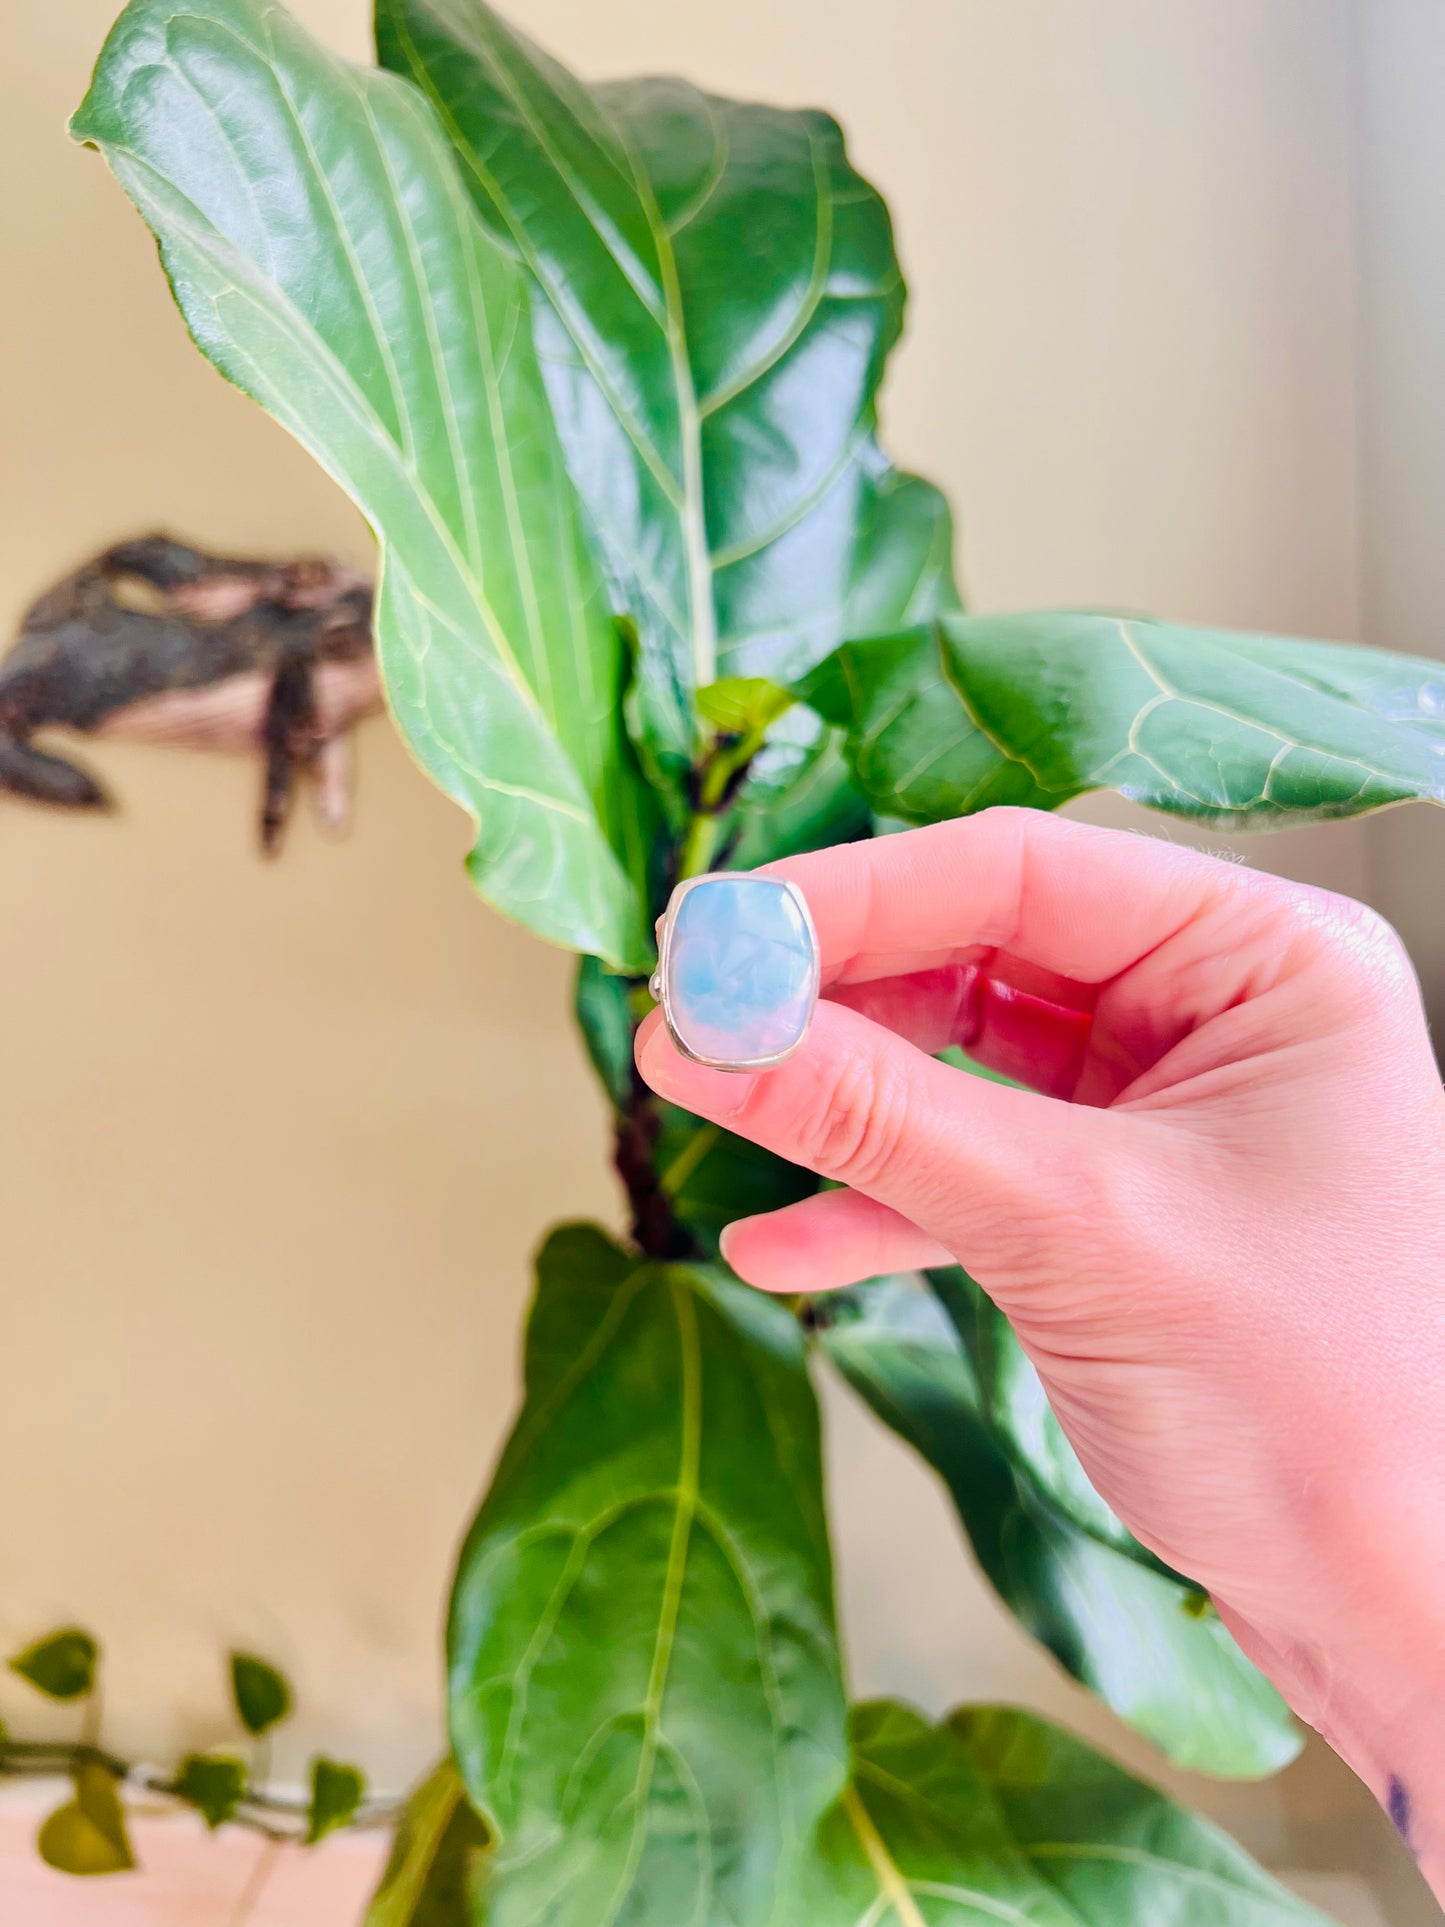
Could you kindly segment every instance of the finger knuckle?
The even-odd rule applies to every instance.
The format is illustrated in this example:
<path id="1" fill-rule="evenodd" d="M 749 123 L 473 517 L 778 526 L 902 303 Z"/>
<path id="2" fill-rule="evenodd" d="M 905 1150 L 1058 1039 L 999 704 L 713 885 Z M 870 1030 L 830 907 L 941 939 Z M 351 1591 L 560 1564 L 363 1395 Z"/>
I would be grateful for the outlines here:
<path id="1" fill-rule="evenodd" d="M 1374 978 L 1394 983 L 1407 982 L 1413 987 L 1414 972 L 1401 938 L 1391 923 L 1372 907 L 1350 902 L 1346 907 L 1348 914 L 1342 919 L 1346 942 L 1352 959 L 1358 968 Z"/>
<path id="2" fill-rule="evenodd" d="M 1368 905 L 1333 893 L 1300 891 L 1295 908 L 1296 929 L 1316 946 L 1341 993 L 1350 997 L 1365 989 L 1376 999 L 1417 995 L 1415 971 L 1401 938 L 1389 920 Z"/>
<path id="3" fill-rule="evenodd" d="M 808 1163 L 827 1177 L 842 1179 L 865 1191 L 895 1165 L 906 1125 L 908 1104 L 905 1080 L 896 1070 L 862 1056 L 850 1058 L 821 1081 L 813 1097 L 801 1136 L 809 1148 Z"/>

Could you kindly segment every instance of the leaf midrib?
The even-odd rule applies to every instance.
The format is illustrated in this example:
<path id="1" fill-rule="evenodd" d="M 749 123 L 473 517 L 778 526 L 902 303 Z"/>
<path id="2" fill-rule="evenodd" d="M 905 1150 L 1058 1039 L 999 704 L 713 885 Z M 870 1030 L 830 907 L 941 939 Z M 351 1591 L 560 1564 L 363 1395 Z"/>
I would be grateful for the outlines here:
<path id="1" fill-rule="evenodd" d="M 703 419 L 737 399 L 788 352 L 813 320 L 826 289 L 832 247 L 834 194 L 821 141 L 809 135 L 816 208 L 813 260 L 797 312 L 779 337 L 757 361 L 703 400 L 698 398 L 687 341 L 685 310 L 673 244 L 674 226 L 662 219 L 653 189 L 623 122 L 600 90 L 589 95 L 593 108 L 627 163 L 638 205 L 656 251 L 662 314 L 643 299 L 643 309 L 661 330 L 668 355 L 682 469 L 680 481 L 616 391 L 501 182 L 471 144 L 432 77 L 413 36 L 401 0 L 382 0 L 412 76 L 437 108 L 465 162 L 499 214 L 608 405 L 664 493 L 679 522 L 690 612 L 686 629 L 672 616 L 670 626 L 687 636 L 695 687 L 715 679 L 719 654 L 715 577 L 719 569 L 741 556 L 711 553 L 706 521 L 702 449 Z M 606 237 L 594 208 L 503 51 L 486 35 L 449 18 L 441 29 L 483 62 L 537 144 L 553 173 L 635 294 L 639 294 L 635 276 Z M 714 151 L 704 184 L 686 213 L 694 219 L 726 171 L 727 156 L 715 116 Z M 750 539 L 743 554 L 767 547 L 817 503 L 811 498 L 763 538 Z"/>
<path id="2" fill-rule="evenodd" d="M 842 1805 L 867 1860 L 882 1895 L 897 1915 L 901 1927 L 929 1927 L 904 1877 L 894 1861 L 855 1785 L 850 1782 L 842 1796 Z"/>
<path id="3" fill-rule="evenodd" d="M 910 1896 L 916 1892 L 963 1900 L 999 1917 L 1031 1927 L 1033 1916 L 1023 1908 L 951 1882 L 920 1880 L 910 1881 L 903 1875 L 876 1829 L 856 1788 L 851 1785 L 843 1801 L 867 1852 L 869 1840 L 858 1826 L 854 1806 L 872 1831 L 884 1860 Z M 872 1780 L 902 1803 L 923 1813 L 931 1825 L 937 1825 L 941 1817 L 937 1808 L 912 1782 L 901 1780 L 869 1759 L 856 1764 L 856 1778 Z M 1089 1926 L 1050 1882 L 1046 1888 L 1068 1912 L 1079 1927 Z M 995 1806 L 995 1814 L 1012 1847 L 1022 1855 L 1022 1848 L 1002 1812 Z M 869 1857 L 881 1879 L 883 1868 L 870 1851 Z M 904 1927 L 913 1927 L 913 1917 L 899 1915 Z M 921 1914 L 917 1916 L 919 1927 L 928 1927 Z M 980 1777 L 979 1783 L 987 1792 L 987 1783 Z"/>
<path id="4" fill-rule="evenodd" d="M 344 256 L 386 374 L 395 407 L 404 466 L 414 473 L 416 454 L 414 428 L 392 346 L 375 301 L 374 292 L 357 255 L 354 242 L 298 106 L 287 86 L 263 15 L 262 30 L 267 42 L 265 51 L 277 95 L 282 100 Z M 390 184 L 391 174 L 379 127 L 363 89 L 346 76 L 347 87 L 369 130 L 380 165 Z M 431 333 L 435 318 L 429 299 L 422 297 L 428 316 L 428 349 L 441 393 L 447 393 Z M 216 28 L 255 58 L 259 50 L 232 29 L 216 22 Z M 397 211 L 411 247 L 411 234 L 409 218 L 398 200 Z M 188 72 L 183 76 L 199 99 L 206 99 Z M 220 114 L 211 107 L 212 118 L 220 128 Z M 449 436 L 455 431 L 455 423 L 448 417 Z"/>
<path id="5" fill-rule="evenodd" d="M 679 1617 L 691 1535 L 699 1499 L 702 1416 L 701 1354 L 695 1303 L 689 1290 L 676 1278 L 666 1280 L 677 1326 L 681 1371 L 679 1465 L 676 1498 L 657 1634 L 643 1707 L 644 1735 L 633 1793 L 636 1811 L 628 1853 L 613 1896 L 598 1927 L 613 1927 L 627 1900 L 647 1841 L 651 1782 L 661 1741 L 661 1715 Z"/>
<path id="6" fill-rule="evenodd" d="M 382 0 L 393 28 L 402 44 L 414 84 L 423 92 L 442 121 L 453 146 L 502 217 L 528 269 L 543 288 L 603 396 L 651 474 L 676 512 L 681 512 L 680 485 L 650 437 L 619 396 L 589 345 L 574 327 L 547 267 L 495 176 L 476 153 L 421 56 L 399 0 Z"/>
<path id="7" fill-rule="evenodd" d="M 683 302 L 672 239 L 662 219 L 651 185 L 622 124 L 599 102 L 599 108 L 612 128 L 632 172 L 635 188 L 658 254 L 666 317 L 665 334 L 679 413 L 679 435 L 683 460 L 683 502 L 679 512 L 683 532 L 691 618 L 691 641 L 694 687 L 702 688 L 716 679 L 717 639 L 712 567 L 705 517 L 701 444 L 702 420 L 688 350 Z"/>

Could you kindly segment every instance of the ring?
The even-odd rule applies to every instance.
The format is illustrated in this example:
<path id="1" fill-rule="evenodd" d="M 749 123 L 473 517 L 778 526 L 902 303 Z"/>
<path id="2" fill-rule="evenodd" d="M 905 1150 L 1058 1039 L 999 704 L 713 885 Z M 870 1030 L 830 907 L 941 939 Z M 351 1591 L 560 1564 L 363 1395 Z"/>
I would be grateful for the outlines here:
<path id="1" fill-rule="evenodd" d="M 805 1039 L 818 997 L 821 964 L 817 935 L 802 891 L 788 881 L 742 872 L 712 872 L 679 883 L 657 925 L 659 963 L 649 989 L 661 1005 L 669 1036 L 683 1056 L 713 1069 L 748 1073 L 775 1067 L 795 1053 Z"/>

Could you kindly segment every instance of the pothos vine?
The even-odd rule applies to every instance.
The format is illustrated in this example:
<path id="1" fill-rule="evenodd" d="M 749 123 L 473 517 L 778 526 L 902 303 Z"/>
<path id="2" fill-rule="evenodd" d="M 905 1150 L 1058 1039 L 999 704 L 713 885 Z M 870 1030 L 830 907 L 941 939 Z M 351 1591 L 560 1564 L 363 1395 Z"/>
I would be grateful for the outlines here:
<path id="1" fill-rule="evenodd" d="M 311 1761 L 306 1792 L 286 1791 L 270 1784 L 271 1733 L 291 1712 L 293 1697 L 287 1678 L 267 1662 L 249 1653 L 232 1652 L 228 1664 L 230 1699 L 245 1740 L 235 1749 L 188 1753 L 171 1772 L 124 1758 L 103 1744 L 99 1644 L 88 1632 L 73 1626 L 48 1634 L 9 1658 L 8 1667 L 51 1701 L 74 1705 L 80 1715 L 75 1739 L 18 1740 L 0 1727 L 0 1780 L 68 1778 L 71 1792 L 40 1823 L 36 1845 L 43 1861 L 67 1875 L 94 1875 L 127 1872 L 137 1866 L 128 1820 L 128 1802 L 144 1801 L 149 1807 L 193 1810 L 211 1831 L 228 1824 L 248 1829 L 267 1843 L 243 1892 L 234 1923 L 239 1927 L 255 1906 L 284 1846 L 312 1847 L 339 1829 L 391 1827 L 403 1802 L 370 1796 L 362 1769 L 318 1754 Z"/>

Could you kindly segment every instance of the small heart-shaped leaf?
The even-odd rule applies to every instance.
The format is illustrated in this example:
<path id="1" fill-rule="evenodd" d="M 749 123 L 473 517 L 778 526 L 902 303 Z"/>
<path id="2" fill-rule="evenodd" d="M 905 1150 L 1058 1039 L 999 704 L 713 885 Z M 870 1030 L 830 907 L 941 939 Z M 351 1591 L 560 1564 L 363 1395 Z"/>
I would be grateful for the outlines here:
<path id="1" fill-rule="evenodd" d="M 82 1763 L 75 1776 L 75 1797 L 50 1815 L 41 1826 L 37 1843 L 41 1859 L 57 1870 L 81 1877 L 130 1871 L 135 1865 L 121 1802 L 111 1773 L 95 1760 Z"/>
<path id="2" fill-rule="evenodd" d="M 260 1736 L 287 1717 L 292 1707 L 292 1693 L 286 1678 L 262 1659 L 234 1651 L 230 1657 L 232 1692 L 237 1713 L 247 1731 L 254 1736 Z"/>
<path id="3" fill-rule="evenodd" d="M 86 1696 L 93 1690 L 98 1652 L 97 1643 L 89 1634 L 79 1628 L 68 1628 L 44 1637 L 10 1659 L 10 1668 L 48 1696 L 58 1700 L 70 1700 Z"/>
<path id="4" fill-rule="evenodd" d="M 366 1790 L 365 1777 L 359 1769 L 351 1765 L 337 1763 L 319 1755 L 312 1763 L 312 1789 L 306 1843 L 314 1845 L 328 1834 L 349 1824 L 360 1806 Z"/>
<path id="5" fill-rule="evenodd" d="M 247 1770 L 244 1762 L 231 1756 L 191 1754 L 183 1760 L 173 1787 L 175 1795 L 195 1808 L 203 1817 L 213 1832 L 233 1816 L 246 1790 Z"/>

